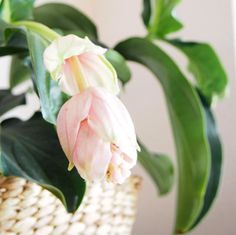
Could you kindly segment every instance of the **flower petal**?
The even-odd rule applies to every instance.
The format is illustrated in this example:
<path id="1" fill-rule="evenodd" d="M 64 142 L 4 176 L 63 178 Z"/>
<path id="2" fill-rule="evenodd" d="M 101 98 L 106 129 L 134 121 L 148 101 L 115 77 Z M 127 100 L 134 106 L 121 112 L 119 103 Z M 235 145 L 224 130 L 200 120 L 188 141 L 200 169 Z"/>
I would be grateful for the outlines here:
<path id="1" fill-rule="evenodd" d="M 89 181 L 97 181 L 105 178 L 111 158 L 112 154 L 111 155 L 110 144 L 99 137 L 90 127 L 85 120 L 81 125 L 77 139 L 76 144 L 73 155 L 73 161 L 78 171 L 83 178 Z"/>
<path id="2" fill-rule="evenodd" d="M 89 53 L 85 53 L 79 56 L 79 60 L 80 60 L 84 76 L 86 78 L 88 86 L 95 87 L 102 87 L 106 89 L 112 93 L 116 95 L 119 93 L 119 86 L 116 72 L 112 65 L 111 65 L 109 61 L 107 61 L 105 57 L 101 55 L 99 56 L 96 55 L 90 52 Z"/>
<path id="3" fill-rule="evenodd" d="M 139 149 L 138 148 L 134 126 L 131 118 L 127 110 L 121 101 L 117 97 L 113 95 L 109 92 L 103 89 L 99 88 L 92 88 L 93 99 L 92 104 L 89 116 L 89 123 L 94 130 L 106 140 L 111 142 L 117 145 L 122 151 L 128 147 L 126 146 L 131 146 L 135 149 Z"/>
<path id="4" fill-rule="evenodd" d="M 82 93 L 77 95 L 73 97 L 64 104 L 60 110 L 57 119 L 57 132 L 60 142 L 61 145 L 67 157 L 70 162 L 72 161 L 72 153 L 75 146 L 77 136 L 80 126 L 80 124 L 83 120 L 87 118 L 91 106 L 91 102 L 92 100 L 89 92 L 84 92 Z"/>
<path id="5" fill-rule="evenodd" d="M 69 58 L 73 56 L 77 56 L 84 53 L 88 52 L 92 52 L 97 55 L 103 55 L 106 51 L 107 50 L 103 48 L 92 43 L 87 37 L 83 39 L 74 35 L 68 35 L 59 38 L 55 40 L 48 46 L 44 52 L 44 62 L 47 69 L 50 72 L 53 79 L 60 79 L 62 75 L 62 66 L 67 58 Z"/>

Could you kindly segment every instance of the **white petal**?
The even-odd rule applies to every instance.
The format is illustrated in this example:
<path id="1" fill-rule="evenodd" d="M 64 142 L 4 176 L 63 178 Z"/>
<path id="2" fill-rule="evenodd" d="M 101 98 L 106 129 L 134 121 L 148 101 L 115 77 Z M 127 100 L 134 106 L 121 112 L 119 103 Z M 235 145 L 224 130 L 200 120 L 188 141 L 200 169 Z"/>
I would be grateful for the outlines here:
<path id="1" fill-rule="evenodd" d="M 63 66 L 63 74 L 60 79 L 59 81 L 59 85 L 62 91 L 67 94 L 71 96 L 79 93 L 79 87 L 77 83 L 77 81 L 70 66 L 69 67 L 68 63 L 65 63 Z"/>
<path id="2" fill-rule="evenodd" d="M 101 55 L 105 53 L 107 50 L 103 48 L 94 44 L 87 38 L 83 39 L 74 35 L 66 35 L 68 36 L 61 37 L 55 40 L 48 46 L 44 52 L 44 62 L 47 69 L 51 74 L 54 79 L 59 79 L 62 75 L 62 66 L 65 60 L 70 57 L 75 56 L 88 52 L 93 52 L 94 54 Z"/>
<path id="3" fill-rule="evenodd" d="M 119 93 L 119 88 L 117 76 L 116 72 L 112 65 L 111 65 L 109 61 L 107 61 L 105 57 L 101 55 L 99 56 L 96 55 L 92 53 L 83 53 L 85 54 L 79 56 L 79 60 L 80 60 L 84 76 L 86 78 L 88 86 L 97 87 L 102 87 L 106 89 L 112 93 L 116 95 Z"/>

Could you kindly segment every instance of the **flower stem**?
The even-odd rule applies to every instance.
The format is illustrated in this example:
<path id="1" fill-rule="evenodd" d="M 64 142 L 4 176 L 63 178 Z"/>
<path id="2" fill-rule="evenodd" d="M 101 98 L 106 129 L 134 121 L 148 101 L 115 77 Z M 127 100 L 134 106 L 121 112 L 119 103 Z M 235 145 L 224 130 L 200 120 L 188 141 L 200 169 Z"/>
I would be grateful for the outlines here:
<path id="1" fill-rule="evenodd" d="M 39 23 L 32 21 L 17 21 L 12 23 L 14 26 L 25 27 L 30 30 L 36 33 L 37 33 L 49 41 L 52 41 L 60 37 L 60 35 L 48 27 L 40 23 Z"/>

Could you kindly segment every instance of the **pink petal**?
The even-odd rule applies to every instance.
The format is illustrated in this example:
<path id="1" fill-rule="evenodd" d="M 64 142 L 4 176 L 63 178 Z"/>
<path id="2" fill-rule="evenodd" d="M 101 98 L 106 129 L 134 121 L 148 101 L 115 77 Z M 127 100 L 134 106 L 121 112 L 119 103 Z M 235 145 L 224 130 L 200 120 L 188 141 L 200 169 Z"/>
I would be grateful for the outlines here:
<path id="1" fill-rule="evenodd" d="M 90 92 L 84 92 L 82 93 L 77 95 L 68 100 L 62 107 L 59 112 L 57 119 L 57 132 L 60 142 L 61 145 L 67 157 L 70 162 L 72 161 L 72 154 L 75 144 L 81 121 L 82 121 L 87 118 L 91 105 L 91 97 L 89 93 Z"/>
<path id="2" fill-rule="evenodd" d="M 104 142 L 89 126 L 85 120 L 81 125 L 77 139 L 76 144 L 73 155 L 73 161 L 78 171 L 83 178 L 90 181 L 97 181 L 105 178 L 111 158 L 112 154 L 111 155 L 110 145 L 108 142 Z"/>
<path id="3" fill-rule="evenodd" d="M 108 140 L 113 143 L 114 143 L 123 151 L 131 146 L 136 149 L 138 148 L 134 126 L 131 118 L 127 110 L 121 101 L 117 97 L 113 95 L 109 92 L 101 88 L 93 88 L 92 91 L 93 95 L 93 99 L 89 117 L 89 123 L 94 130 L 100 135 L 102 135 L 104 139 Z"/>

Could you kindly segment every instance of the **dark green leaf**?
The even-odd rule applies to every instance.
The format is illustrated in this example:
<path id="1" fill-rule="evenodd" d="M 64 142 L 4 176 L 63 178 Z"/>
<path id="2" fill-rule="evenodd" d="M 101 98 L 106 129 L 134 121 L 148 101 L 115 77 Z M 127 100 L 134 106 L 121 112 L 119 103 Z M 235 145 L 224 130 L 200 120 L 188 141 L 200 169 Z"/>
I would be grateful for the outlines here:
<path id="1" fill-rule="evenodd" d="M 27 44 L 25 34 L 23 31 L 15 28 L 9 24 L 0 19 L 0 56 L 10 55 L 17 54 L 27 53 Z"/>
<path id="2" fill-rule="evenodd" d="M 59 87 L 56 81 L 51 78 L 44 65 L 43 58 L 43 53 L 45 49 L 48 45 L 47 41 L 37 34 L 29 31 L 27 31 L 27 35 L 28 43 L 34 74 L 33 78 L 39 95 L 42 112 L 45 120 L 51 123 L 55 123 L 58 112 L 64 102 L 64 96 Z"/>
<path id="3" fill-rule="evenodd" d="M 20 84 L 28 79 L 30 79 L 31 73 L 30 69 L 29 68 L 29 59 L 28 57 L 24 57 L 14 56 L 12 59 L 10 69 L 10 87 L 11 89 Z"/>
<path id="4" fill-rule="evenodd" d="M 163 38 L 168 34 L 177 31 L 182 28 L 183 25 L 173 16 L 173 12 L 176 6 L 180 1 L 181 0 L 143 0 L 143 4 L 144 8 L 142 15 L 144 23 L 145 24 L 147 28 L 149 33 L 149 37 L 154 38 Z"/>
<path id="5" fill-rule="evenodd" d="M 152 11 L 151 2 L 150 0 L 143 0 L 143 7 L 142 18 L 145 25 L 147 28 L 149 25 L 149 23 L 151 16 Z"/>
<path id="6" fill-rule="evenodd" d="M 223 155 L 222 151 L 222 147 L 218 132 L 214 118 L 214 117 L 206 100 L 203 96 L 199 93 L 205 111 L 205 115 L 207 126 L 207 134 L 211 152 L 211 170 L 208 184 L 206 194 L 205 193 L 204 205 L 194 225 L 193 224 L 193 228 L 200 222 L 207 213 L 211 207 L 217 194 L 219 186 L 221 173 L 222 163 L 222 159 Z"/>
<path id="7" fill-rule="evenodd" d="M 121 55 L 117 52 L 114 50 L 111 49 L 107 51 L 105 55 L 108 61 L 112 64 L 115 69 L 117 73 L 118 77 L 123 84 L 127 83 L 130 79 L 131 77 L 131 72 L 125 60 L 122 55 Z"/>
<path id="8" fill-rule="evenodd" d="M 160 194 L 161 195 L 167 194 L 171 189 L 173 185 L 174 179 L 174 170 L 173 165 L 171 161 L 168 156 L 162 154 L 150 153 L 145 146 L 139 143 L 141 150 L 138 155 L 138 159 L 139 161 L 146 170 L 155 183 Z"/>
<path id="9" fill-rule="evenodd" d="M 80 11 L 70 6 L 64 4 L 56 3 L 50 3 L 38 7 L 34 9 L 34 19 L 39 22 L 44 24 L 51 28 L 56 29 L 62 30 L 65 34 L 74 33 L 80 36 L 87 36 L 91 39 L 97 39 L 97 32 L 96 27 L 92 21 Z"/>
<path id="10" fill-rule="evenodd" d="M 154 73 L 161 84 L 165 95 L 176 145 L 178 165 L 178 193 L 177 210 L 175 230 L 178 234 L 188 231 L 196 220 L 202 208 L 210 170 L 210 152 L 206 134 L 204 114 L 202 106 L 198 96 L 187 80 L 173 61 L 157 46 L 148 40 L 140 38 L 132 38 L 118 44 L 115 49 L 121 53 L 126 59 L 138 62 L 144 65 Z"/>
<path id="11" fill-rule="evenodd" d="M 25 96 L 24 94 L 18 95 L 13 95 L 12 96 L 11 91 L 7 90 L 0 90 L 0 115 L 2 115 L 8 111 L 16 107 L 16 106 L 25 104 Z"/>
<path id="12" fill-rule="evenodd" d="M 3 19 L 7 22 L 19 21 L 20 20 L 31 19 L 32 17 L 32 12 L 34 1 L 35 0 L 3 0 L 0 6 L 0 17 Z"/>
<path id="13" fill-rule="evenodd" d="M 9 25 L 6 23 L 0 18 L 0 45 L 2 45 L 5 41 L 5 31 L 6 29 Z"/>
<path id="14" fill-rule="evenodd" d="M 17 47 L 27 50 L 27 41 L 26 36 L 24 31 L 18 28 L 16 28 L 10 27 L 12 28 L 7 28 L 5 31 L 5 39 L 8 46 Z"/>
<path id="15" fill-rule="evenodd" d="M 21 54 L 27 52 L 27 50 L 26 49 L 17 47 L 6 46 L 4 47 L 0 47 L 0 56 L 13 55 L 17 54 Z"/>
<path id="16" fill-rule="evenodd" d="M 21 177 L 37 183 L 49 190 L 63 202 L 69 212 L 72 212 L 76 210 L 81 202 L 85 191 L 85 183 L 75 170 L 69 172 L 67 169 L 68 162 L 60 146 L 55 129 L 54 129 L 53 125 L 46 123 L 42 118 L 40 113 L 36 113 L 30 120 L 24 122 L 18 119 L 11 119 L 4 121 L 1 125 L 1 145 L 0 168 L 4 175 L 8 176 L 12 175 Z"/>
<path id="17" fill-rule="evenodd" d="M 207 99 L 209 103 L 211 102 L 214 97 L 222 97 L 225 93 L 228 83 L 227 75 L 217 55 L 214 50 L 210 45 L 205 43 L 189 42 L 183 42 L 179 40 L 169 40 L 168 42 L 175 46 L 179 49 L 188 57 L 189 61 L 189 69 L 192 73 L 196 79 L 198 88 L 203 94 Z"/>

